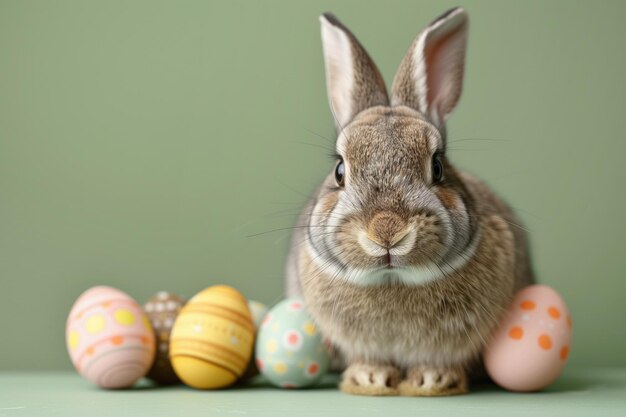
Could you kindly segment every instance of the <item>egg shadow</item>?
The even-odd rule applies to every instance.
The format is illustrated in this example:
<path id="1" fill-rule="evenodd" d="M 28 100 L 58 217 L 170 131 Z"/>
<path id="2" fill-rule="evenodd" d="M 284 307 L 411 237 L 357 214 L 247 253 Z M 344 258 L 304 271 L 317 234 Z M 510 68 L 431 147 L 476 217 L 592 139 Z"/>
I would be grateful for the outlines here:
<path id="1" fill-rule="evenodd" d="M 284 391 L 307 391 L 330 390 L 337 390 L 339 377 L 333 374 L 329 374 L 323 376 L 319 382 L 312 386 L 299 388 L 285 388 L 279 387 L 271 383 L 268 379 L 261 375 L 257 375 L 247 380 L 228 387 L 229 390 L 247 390 L 268 389 Z"/>
<path id="2" fill-rule="evenodd" d="M 564 376 L 558 380 L 553 384 L 545 389 L 543 392 L 548 393 L 577 392 L 583 391 L 587 391 L 594 386 L 598 385 L 598 381 L 591 378 L 587 378 L 578 376 Z"/>
<path id="3" fill-rule="evenodd" d="M 118 389 L 108 390 L 106 391 L 119 392 L 141 392 L 164 391 L 173 390 L 183 388 L 186 386 L 181 382 L 178 382 L 166 384 L 161 384 L 154 381 L 145 377 L 140 380 L 133 386 L 128 388 L 122 389 Z"/>
<path id="4" fill-rule="evenodd" d="M 565 374 L 554 383 L 543 391 L 546 393 L 581 392 L 618 390 L 623 391 L 626 387 L 626 382 L 621 379 L 613 378 L 610 373 L 589 372 L 586 376 L 581 372 L 571 375 Z"/>
<path id="5" fill-rule="evenodd" d="M 522 395 L 544 395 L 559 394 L 571 392 L 585 392 L 592 391 L 596 388 L 602 387 L 604 389 L 609 381 L 601 379 L 594 376 L 582 376 L 578 375 L 563 375 L 556 381 L 544 389 L 539 391 L 521 392 L 510 391 L 503 388 L 491 381 L 483 381 L 471 384 L 471 392 L 482 393 L 491 393 L 498 392 Z"/>

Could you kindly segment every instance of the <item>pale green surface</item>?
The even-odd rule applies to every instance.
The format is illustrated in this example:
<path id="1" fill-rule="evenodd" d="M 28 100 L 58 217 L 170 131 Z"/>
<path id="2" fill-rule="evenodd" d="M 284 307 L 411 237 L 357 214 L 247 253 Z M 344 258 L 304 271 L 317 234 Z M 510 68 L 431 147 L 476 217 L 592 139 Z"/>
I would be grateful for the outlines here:
<path id="1" fill-rule="evenodd" d="M 279 300 L 289 230 L 246 238 L 255 233 L 291 226 L 304 199 L 332 165 L 320 135 L 331 137 L 334 131 L 327 104 L 317 15 L 332 10 L 356 33 L 378 63 L 388 83 L 417 31 L 453 3 L 430 0 L 324 2 L 298 1 L 0 1 L 0 337 L 2 341 L 0 369 L 70 369 L 64 346 L 64 321 L 74 299 L 89 286 L 104 283 L 122 288 L 142 302 L 158 290 L 168 289 L 188 296 L 213 283 L 230 283 L 248 296 L 269 303 Z M 573 364 L 626 364 L 624 249 L 626 245 L 625 141 L 626 53 L 626 1 L 487 1 L 463 1 L 472 18 L 465 88 L 461 104 L 449 122 L 450 139 L 484 138 L 498 141 L 462 141 L 451 143 L 451 160 L 483 177 L 518 208 L 530 232 L 539 280 L 558 288 L 571 308 L 574 321 Z"/>
<path id="2" fill-rule="evenodd" d="M 441 416 L 565 416 L 626 416 L 626 369 L 581 368 L 569 371 L 547 391 L 533 394 L 516 394 L 499 390 L 492 386 L 484 386 L 465 396 L 441 398 L 379 398 L 350 396 L 339 392 L 331 381 L 322 389 L 291 391 L 276 389 L 261 384 L 251 387 L 212 392 L 196 391 L 185 387 L 142 389 L 126 391 L 104 391 L 96 389 L 73 373 L 0 373 L 0 417 L 103 416 L 183 416 L 188 417 L 222 415 L 277 416 L 391 416 L 395 417 L 436 415 Z"/>

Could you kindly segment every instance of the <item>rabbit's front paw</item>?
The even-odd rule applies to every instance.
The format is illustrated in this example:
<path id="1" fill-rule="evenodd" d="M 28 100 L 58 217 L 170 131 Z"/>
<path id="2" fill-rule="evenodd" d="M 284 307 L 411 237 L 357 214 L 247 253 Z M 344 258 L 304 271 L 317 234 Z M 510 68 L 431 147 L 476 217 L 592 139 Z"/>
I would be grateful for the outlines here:
<path id="1" fill-rule="evenodd" d="M 385 396 L 398 395 L 397 387 L 402 379 L 402 372 L 396 367 L 385 365 L 372 365 L 360 363 L 356 363 L 349 366 L 343 373 L 340 388 L 343 392 L 356 395 Z"/>
<path id="2" fill-rule="evenodd" d="M 445 368 L 422 366 L 416 366 L 408 370 L 405 380 L 400 383 L 398 388 L 400 395 L 409 396 L 442 396 L 462 394 L 468 392 L 466 372 L 461 368 Z"/>

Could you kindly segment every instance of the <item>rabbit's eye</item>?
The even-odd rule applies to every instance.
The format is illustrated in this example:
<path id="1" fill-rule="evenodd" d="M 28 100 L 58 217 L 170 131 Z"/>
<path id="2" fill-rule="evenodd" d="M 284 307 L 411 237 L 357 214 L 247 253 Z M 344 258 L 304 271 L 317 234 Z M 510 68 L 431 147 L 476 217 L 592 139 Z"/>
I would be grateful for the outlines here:
<path id="1" fill-rule="evenodd" d="M 441 181 L 443 178 L 443 164 L 441 160 L 441 155 L 437 154 L 436 153 L 433 157 L 432 166 L 432 173 L 433 183 L 437 183 Z"/>
<path id="2" fill-rule="evenodd" d="M 336 182 L 339 187 L 343 187 L 345 178 L 344 171 L 344 164 L 343 160 L 339 160 L 335 169 L 335 178 Z"/>

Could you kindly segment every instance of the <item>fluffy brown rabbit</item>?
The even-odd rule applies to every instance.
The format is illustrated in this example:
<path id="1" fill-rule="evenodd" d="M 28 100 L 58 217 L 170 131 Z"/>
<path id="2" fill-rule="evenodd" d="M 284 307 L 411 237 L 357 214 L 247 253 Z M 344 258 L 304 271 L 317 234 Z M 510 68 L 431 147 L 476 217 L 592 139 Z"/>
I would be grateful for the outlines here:
<path id="1" fill-rule="evenodd" d="M 293 239 L 287 266 L 287 295 L 302 295 L 314 320 L 346 363 L 340 389 L 352 394 L 433 396 L 467 393 L 469 370 L 477 364 L 491 333 L 516 290 L 533 282 L 525 233 L 509 207 L 485 185 L 468 174 L 457 171 L 447 158 L 445 122 L 461 94 L 468 27 L 467 13 L 456 7 L 433 21 L 416 38 L 397 71 L 389 97 L 382 76 L 354 35 L 331 14 L 320 16 L 328 94 L 338 133 L 336 145 L 337 163 L 302 212 Z"/>

